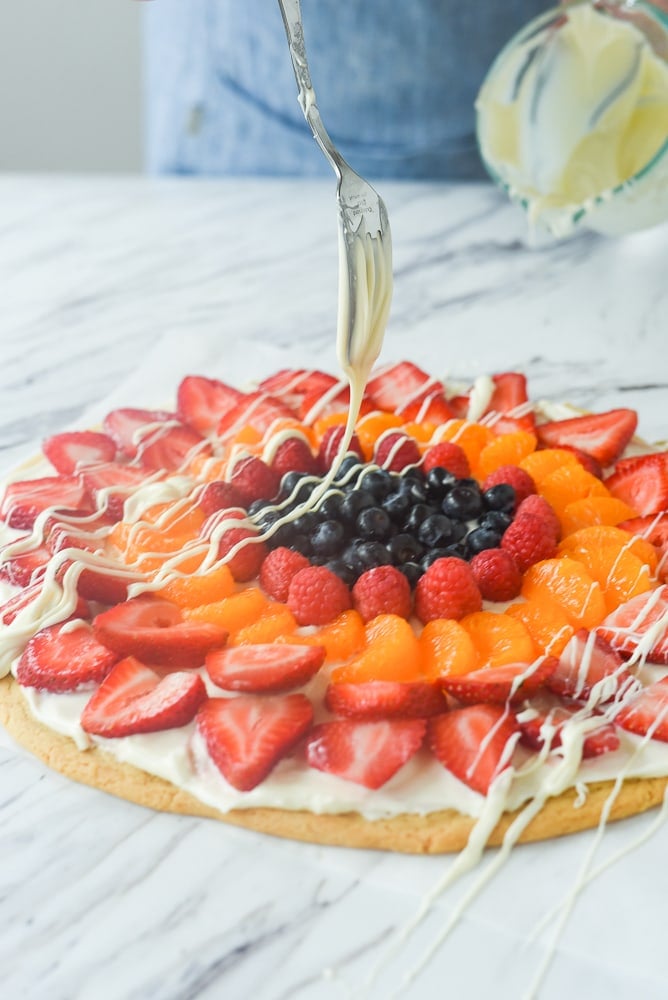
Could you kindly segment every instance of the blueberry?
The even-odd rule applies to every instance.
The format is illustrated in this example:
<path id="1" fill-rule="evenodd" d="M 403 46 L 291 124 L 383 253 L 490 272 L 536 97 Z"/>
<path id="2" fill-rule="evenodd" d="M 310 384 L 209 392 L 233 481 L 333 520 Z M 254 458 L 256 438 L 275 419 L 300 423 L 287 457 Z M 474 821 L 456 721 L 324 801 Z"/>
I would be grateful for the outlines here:
<path id="1" fill-rule="evenodd" d="M 442 511 L 447 516 L 460 521 L 475 519 L 483 512 L 483 500 L 478 486 L 463 485 L 461 480 L 445 497 L 442 503 Z"/>
<path id="2" fill-rule="evenodd" d="M 329 557 L 337 553 L 341 550 L 345 534 L 343 525 L 339 521 L 329 520 L 325 520 L 313 528 L 311 535 L 311 545 L 314 553 L 318 555 Z"/>
<path id="3" fill-rule="evenodd" d="M 383 502 L 383 507 L 392 519 L 402 524 L 413 502 L 407 492 L 395 491 L 387 495 Z"/>
<path id="4" fill-rule="evenodd" d="M 437 559 L 446 557 L 452 554 L 447 547 L 442 548 L 436 548 L 432 549 L 426 553 L 424 555 L 420 561 L 420 565 L 424 573 Z"/>
<path id="5" fill-rule="evenodd" d="M 377 501 L 382 501 L 394 488 L 394 480 L 392 476 L 388 471 L 379 469 L 371 469 L 362 476 L 360 483 L 361 488 L 372 493 Z"/>
<path id="6" fill-rule="evenodd" d="M 391 557 L 385 546 L 376 541 L 363 541 L 358 543 L 357 548 L 357 554 L 363 565 L 363 570 L 377 567 L 383 565 L 389 565 L 391 562 Z"/>
<path id="7" fill-rule="evenodd" d="M 367 568 L 362 557 L 359 554 L 359 548 L 360 542 L 357 538 L 345 548 L 340 558 L 341 560 L 354 576 L 355 579 Z"/>
<path id="8" fill-rule="evenodd" d="M 327 561 L 324 564 L 328 569 L 342 579 L 348 586 L 352 586 L 356 581 L 358 574 L 353 571 L 341 558 Z"/>
<path id="9" fill-rule="evenodd" d="M 422 479 L 418 479 L 406 476 L 401 478 L 397 487 L 398 491 L 408 496 L 412 503 L 425 503 L 427 500 L 427 489 Z"/>
<path id="10" fill-rule="evenodd" d="M 498 547 L 501 541 L 502 534 L 492 528 L 481 526 L 471 531 L 468 535 L 466 540 L 468 548 L 473 555 L 484 550 Z"/>
<path id="11" fill-rule="evenodd" d="M 343 494 L 337 491 L 333 491 L 325 496 L 318 509 L 318 515 L 327 520 L 333 519 L 335 520 L 340 517 L 340 511 L 343 498 Z"/>
<path id="12" fill-rule="evenodd" d="M 305 556 L 310 556 L 312 552 L 312 548 L 310 539 L 307 535 L 296 534 L 290 539 L 289 547 Z"/>
<path id="13" fill-rule="evenodd" d="M 450 472 L 444 468 L 438 466 L 433 468 L 427 473 L 426 480 L 426 485 L 428 498 L 433 501 L 440 502 L 450 490 L 457 482 L 456 477 Z"/>
<path id="14" fill-rule="evenodd" d="M 450 544 L 455 544 L 465 539 L 469 530 L 466 524 L 460 521 L 452 521 L 452 535 Z"/>
<path id="15" fill-rule="evenodd" d="M 285 474 L 281 480 L 279 495 L 283 498 L 292 497 L 292 502 L 297 503 L 302 502 L 308 498 L 320 481 L 317 477 L 303 474 L 297 471 L 292 471 Z"/>
<path id="16" fill-rule="evenodd" d="M 410 562 L 416 562 L 423 555 L 423 547 L 413 535 L 408 533 L 399 533 L 389 540 L 387 544 L 387 549 L 392 559 L 393 563 L 401 568 L 403 563 Z"/>
<path id="17" fill-rule="evenodd" d="M 480 520 L 480 527 L 488 527 L 496 530 L 503 534 L 508 526 L 512 523 L 512 517 L 508 514 L 498 511 L 493 510 L 487 512 Z"/>
<path id="18" fill-rule="evenodd" d="M 516 490 L 509 484 L 501 483 L 491 487 L 483 493 L 483 501 L 487 510 L 498 511 L 509 514 L 513 512 L 515 508 L 516 498 Z"/>
<path id="19" fill-rule="evenodd" d="M 344 496 L 340 505 L 340 517 L 345 521 L 351 523 L 355 522 L 360 511 L 367 507 L 372 507 L 376 506 L 376 500 L 370 492 L 362 489 L 351 491 Z"/>
<path id="20" fill-rule="evenodd" d="M 335 477 L 335 482 L 340 483 L 344 481 L 350 484 L 355 478 L 355 470 L 359 473 L 363 467 L 358 455 L 349 452 L 343 459 Z"/>
<path id="21" fill-rule="evenodd" d="M 292 520 L 291 524 L 293 532 L 296 534 L 310 535 L 318 522 L 319 519 L 317 514 L 313 512 L 305 512 Z"/>
<path id="22" fill-rule="evenodd" d="M 360 537 L 366 539 L 382 541 L 388 539 L 392 531 L 392 522 L 387 512 L 380 507 L 375 506 L 373 507 L 367 507 L 361 510 L 355 522 L 357 531 Z"/>
<path id="23" fill-rule="evenodd" d="M 426 547 L 441 547 L 448 544 L 451 540 L 452 536 L 452 523 L 450 519 L 442 514 L 431 514 L 424 519 L 419 526 L 418 531 L 418 540 Z"/>
<path id="24" fill-rule="evenodd" d="M 426 518 L 437 513 L 436 509 L 432 506 L 424 503 L 415 503 L 410 509 L 404 523 L 404 528 L 406 532 L 413 533 L 417 532 L 420 525 Z"/>
<path id="25" fill-rule="evenodd" d="M 418 562 L 408 561 L 398 566 L 399 570 L 406 576 L 411 587 L 414 588 L 424 571 Z"/>
<path id="26" fill-rule="evenodd" d="M 261 531 L 268 531 L 284 514 L 275 507 L 265 505 L 256 512 L 251 515 L 254 523 L 259 527 Z M 249 509 L 249 515 L 251 514 Z"/>

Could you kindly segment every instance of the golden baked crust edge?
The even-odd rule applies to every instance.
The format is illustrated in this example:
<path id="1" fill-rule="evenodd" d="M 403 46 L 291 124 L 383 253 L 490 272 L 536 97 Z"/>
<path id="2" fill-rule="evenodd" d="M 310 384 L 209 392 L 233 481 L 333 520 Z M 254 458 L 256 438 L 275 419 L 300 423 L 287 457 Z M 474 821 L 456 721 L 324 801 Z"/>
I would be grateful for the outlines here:
<path id="1" fill-rule="evenodd" d="M 237 809 L 224 813 L 206 805 L 169 782 L 116 759 L 99 748 L 80 751 L 72 739 L 52 731 L 33 716 L 19 686 L 11 676 L 0 680 L 0 721 L 13 738 L 54 770 L 69 778 L 150 809 L 179 814 L 211 818 L 273 836 L 325 845 L 383 850 L 417 854 L 451 853 L 464 849 L 475 820 L 451 809 L 423 815 L 406 814 L 386 819 L 369 820 L 357 813 L 325 814 L 267 808 Z M 549 801 L 521 834 L 520 842 L 543 840 L 566 835 L 596 826 L 612 787 L 612 781 L 591 784 L 585 802 L 576 806 L 576 790 L 570 790 Z M 668 777 L 636 778 L 624 782 L 610 813 L 610 820 L 617 820 L 643 812 L 662 803 Z M 489 846 L 498 845 L 517 813 L 506 813 L 490 836 Z"/>

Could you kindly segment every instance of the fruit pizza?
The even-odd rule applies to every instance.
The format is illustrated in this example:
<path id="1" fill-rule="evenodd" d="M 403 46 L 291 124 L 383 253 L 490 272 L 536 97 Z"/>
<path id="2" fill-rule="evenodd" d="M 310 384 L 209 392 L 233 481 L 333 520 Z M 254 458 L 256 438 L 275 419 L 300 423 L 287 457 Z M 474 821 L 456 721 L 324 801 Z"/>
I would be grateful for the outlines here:
<path id="1" fill-rule="evenodd" d="M 324 371 L 281 370 L 247 392 L 204 376 L 188 376 L 179 384 L 175 410 L 116 409 L 97 430 L 66 431 L 44 441 L 42 463 L 6 486 L 0 505 L 2 526 L 0 634 L 0 713 L 9 732 L 60 772 L 150 807 L 211 816 L 271 833 L 314 841 L 422 852 L 461 850 L 478 824 L 485 829 L 484 842 L 498 843 L 512 822 L 516 840 L 554 836 L 598 823 L 603 807 L 615 819 L 661 802 L 668 776 L 668 457 L 635 438 L 637 415 L 626 408 L 590 415 L 529 400 L 525 377 L 512 371 L 479 378 L 470 386 L 451 386 L 408 362 L 389 365 L 371 376 L 346 454 L 340 454 L 348 411 L 349 389 Z"/>

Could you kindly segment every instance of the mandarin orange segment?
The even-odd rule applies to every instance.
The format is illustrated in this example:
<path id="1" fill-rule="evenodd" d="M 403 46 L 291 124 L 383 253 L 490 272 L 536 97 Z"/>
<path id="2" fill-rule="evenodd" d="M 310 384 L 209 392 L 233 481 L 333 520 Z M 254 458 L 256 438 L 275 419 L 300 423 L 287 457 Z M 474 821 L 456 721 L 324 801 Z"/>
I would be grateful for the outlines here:
<path id="1" fill-rule="evenodd" d="M 268 598 L 256 587 L 249 587 L 222 600 L 194 608 L 184 608 L 183 613 L 185 618 L 198 621 L 204 621 L 219 625 L 233 634 L 257 620 L 270 602 Z"/>
<path id="2" fill-rule="evenodd" d="M 482 451 L 495 437 L 491 429 L 483 425 L 470 422 L 466 420 L 454 419 L 442 426 L 434 437 L 433 443 L 444 441 L 450 441 L 459 445 L 465 453 L 473 470 L 477 466 L 478 460 Z"/>
<path id="3" fill-rule="evenodd" d="M 182 535 L 197 536 L 207 516 L 193 500 L 187 500 L 154 505 L 144 510 L 141 516 L 141 520 L 157 527 L 162 531 Z"/>
<path id="4" fill-rule="evenodd" d="M 582 528 L 594 525 L 616 525 L 625 520 L 635 517 L 635 511 L 624 502 L 612 496 L 589 496 L 566 505 L 561 516 L 561 522 L 563 533 L 567 535 Z"/>
<path id="5" fill-rule="evenodd" d="M 559 656 L 575 631 L 561 607 L 549 598 L 541 597 L 535 597 L 525 602 L 514 604 L 506 609 L 506 615 L 523 623 L 539 651 L 547 655 Z"/>
<path id="6" fill-rule="evenodd" d="M 612 535 L 605 529 L 610 526 L 596 526 L 577 531 L 564 540 L 562 551 L 566 551 L 570 558 L 578 560 L 585 566 L 591 577 L 599 583 L 603 591 L 609 611 L 612 611 L 631 598 L 652 588 L 652 571 L 656 568 L 657 556 L 653 546 L 642 539 L 634 537 L 621 529 L 612 529 L 618 533 Z M 638 554 L 649 548 L 648 559 L 644 559 Z"/>
<path id="7" fill-rule="evenodd" d="M 346 422 L 346 414 L 341 412 L 324 415 L 315 421 L 310 429 L 313 434 L 317 445 L 321 442 L 325 435 L 332 427 L 345 426 Z"/>
<path id="8" fill-rule="evenodd" d="M 219 601 L 231 595 L 235 588 L 235 581 L 227 565 L 221 565 L 201 573 L 196 573 L 175 577 L 156 592 L 156 596 L 169 600 L 181 607 L 193 608 Z"/>
<path id="9" fill-rule="evenodd" d="M 375 444 L 378 438 L 388 430 L 402 426 L 403 422 L 401 418 L 395 414 L 383 411 L 374 411 L 360 418 L 356 426 L 355 432 L 360 443 L 366 461 L 371 461 L 373 457 Z"/>
<path id="10" fill-rule="evenodd" d="M 195 456 L 189 464 L 187 470 L 188 474 L 200 481 L 205 481 L 209 482 L 213 481 L 224 480 L 228 471 L 229 458 L 214 458 L 201 454 Z"/>
<path id="11" fill-rule="evenodd" d="M 560 518 L 568 505 L 580 499 L 593 496 L 608 497 L 610 493 L 603 483 L 577 463 L 573 465 L 562 465 L 544 478 L 538 488 L 539 492 L 552 506 Z"/>
<path id="12" fill-rule="evenodd" d="M 547 448 L 536 451 L 522 458 L 518 464 L 523 469 L 532 477 L 537 486 L 540 486 L 544 479 L 550 474 L 563 466 L 574 466 L 580 464 L 573 452 L 562 449 L 553 449 Z"/>
<path id="13" fill-rule="evenodd" d="M 505 465 L 518 465 L 521 460 L 535 450 L 537 443 L 536 435 L 526 431 L 517 431 L 500 435 L 484 447 L 480 453 L 478 461 L 478 469 L 483 478 Z"/>
<path id="14" fill-rule="evenodd" d="M 417 442 L 422 452 L 430 443 L 437 429 L 435 424 L 424 422 L 409 422 L 403 425 L 403 429 L 407 435 Z"/>
<path id="15" fill-rule="evenodd" d="M 375 616 L 366 626 L 366 646 L 360 654 L 354 657 L 346 664 L 332 671 L 332 681 L 337 682 L 360 682 L 369 680 L 406 681 L 423 679 L 422 648 L 410 624 L 401 616 L 390 614 Z"/>
<path id="16" fill-rule="evenodd" d="M 540 561 L 529 568 L 525 574 L 522 587 L 522 594 L 526 599 L 551 600 L 560 606 L 572 626 L 591 629 L 598 625 L 607 614 L 607 607 L 601 587 L 591 576 L 581 562 L 566 557 Z"/>
<path id="17" fill-rule="evenodd" d="M 478 665 L 477 654 L 471 637 L 458 621 L 451 619 L 434 619 L 426 624 L 420 636 L 425 674 L 430 679 L 437 679 L 442 676 L 463 674 L 476 669 Z"/>
<path id="18" fill-rule="evenodd" d="M 340 662 L 348 660 L 364 647 L 366 640 L 366 635 L 363 620 L 357 611 L 351 609 L 343 612 L 331 622 L 321 628 L 309 638 L 313 643 L 323 645 L 326 651 L 326 661 L 331 662 Z"/>
<path id="19" fill-rule="evenodd" d="M 655 546 L 641 536 L 633 535 L 620 527 L 609 525 L 596 525 L 586 528 L 582 528 L 563 539 L 559 547 L 559 551 L 569 555 L 584 549 L 612 546 L 630 551 L 641 560 L 647 564 L 652 572 L 656 571 L 658 560 L 658 554 Z"/>
<path id="20" fill-rule="evenodd" d="M 532 663 L 538 652 L 529 632 L 521 620 L 509 616 L 503 613 L 499 614 L 487 611 L 481 611 L 466 616 L 460 620 L 460 624 L 472 639 L 477 655 L 479 668 L 504 666 L 513 663 Z"/>
<path id="21" fill-rule="evenodd" d="M 276 602 L 272 602 L 263 609 L 257 620 L 238 629 L 231 638 L 229 645 L 264 644 L 273 643 L 280 637 L 286 637 L 286 641 L 291 641 L 291 634 L 297 629 L 297 623 L 292 613 L 287 606 Z"/>

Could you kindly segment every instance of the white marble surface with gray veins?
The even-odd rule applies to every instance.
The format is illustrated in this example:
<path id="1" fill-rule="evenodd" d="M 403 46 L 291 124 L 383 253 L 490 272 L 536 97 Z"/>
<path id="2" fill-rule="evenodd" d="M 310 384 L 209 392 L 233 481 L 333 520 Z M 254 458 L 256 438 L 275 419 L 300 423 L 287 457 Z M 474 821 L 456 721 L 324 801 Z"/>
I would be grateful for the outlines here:
<path id="1" fill-rule="evenodd" d="M 0 962 L 3 996 L 28 1000 L 247 1000 L 344 1000 L 348 998 L 496 998 L 584 996 L 614 1000 L 665 998 L 668 962 L 664 941 L 666 830 L 652 813 L 606 829 L 599 845 L 594 833 L 516 849 L 449 930 L 448 919 L 496 855 L 446 893 L 434 892 L 453 860 L 400 856 L 281 842 L 205 820 L 155 814 L 63 779 L 1 735 L 0 743 Z M 179 377 L 188 372 L 261 376 L 289 357 L 334 366 L 337 250 L 333 185 L 328 182 L 163 180 L 5 177 L 0 180 L 0 460 L 7 471 L 43 437 L 78 420 L 102 415 L 112 402 L 167 403 Z M 516 367 L 529 376 L 532 395 L 594 408 L 637 406 L 644 438 L 665 439 L 668 395 L 666 227 L 612 242 L 585 234 L 562 244 L 530 248 L 524 218 L 488 186 L 384 185 L 394 235 L 395 297 L 383 360 L 411 358 L 440 374 L 461 377 Z M 579 872 L 587 862 L 597 874 L 569 909 Z M 561 925 L 552 960 L 539 989 L 531 989 Z"/>

